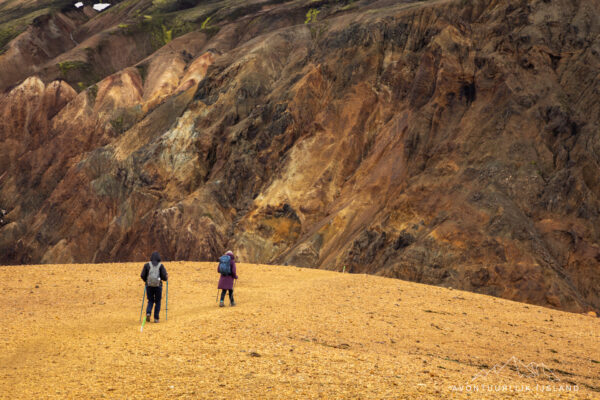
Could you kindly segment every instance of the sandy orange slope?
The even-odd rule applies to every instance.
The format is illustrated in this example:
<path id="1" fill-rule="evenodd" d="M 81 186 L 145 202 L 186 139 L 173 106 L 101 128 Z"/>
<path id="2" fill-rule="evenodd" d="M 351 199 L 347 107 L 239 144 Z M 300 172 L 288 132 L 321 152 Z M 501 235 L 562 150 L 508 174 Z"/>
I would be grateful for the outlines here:
<path id="1" fill-rule="evenodd" d="M 140 333 L 139 315 L 143 288 L 139 275 L 142 264 L 59 265 L 2 267 L 2 322 L 0 326 L 0 398 L 434 398 L 573 398 L 600 398 L 600 319 L 468 293 L 390 279 L 299 268 L 241 264 L 236 292 L 237 308 L 218 308 L 215 301 L 217 276 L 215 263 L 165 262 L 170 274 L 169 320 L 147 324 Z"/>

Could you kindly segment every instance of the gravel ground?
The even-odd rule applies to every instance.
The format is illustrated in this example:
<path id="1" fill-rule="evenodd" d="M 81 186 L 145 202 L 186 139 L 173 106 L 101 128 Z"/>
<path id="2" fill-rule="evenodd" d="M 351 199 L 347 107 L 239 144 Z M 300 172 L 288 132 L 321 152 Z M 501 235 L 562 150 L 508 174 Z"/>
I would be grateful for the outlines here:
<path id="1" fill-rule="evenodd" d="M 600 319 L 459 291 L 372 276 L 276 266 L 237 264 L 240 277 L 235 289 L 236 307 L 219 308 L 215 301 L 217 280 L 216 263 L 165 262 L 170 275 L 169 320 L 164 317 L 164 297 L 161 323 L 147 323 L 141 332 L 139 320 L 143 286 L 139 276 L 143 263 L 1 267 L 5 295 L 2 301 L 3 320 L 0 329 L 0 399 L 43 398 L 278 398 L 355 398 L 359 399 L 400 398 L 430 399 L 443 398 L 563 398 L 600 399 Z"/>

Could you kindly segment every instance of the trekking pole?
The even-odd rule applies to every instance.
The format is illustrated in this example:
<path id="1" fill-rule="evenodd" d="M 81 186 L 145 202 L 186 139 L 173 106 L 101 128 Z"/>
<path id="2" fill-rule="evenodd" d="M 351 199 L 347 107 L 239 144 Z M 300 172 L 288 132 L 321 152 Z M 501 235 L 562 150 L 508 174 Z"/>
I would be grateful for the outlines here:
<path id="1" fill-rule="evenodd" d="M 168 279 L 166 282 L 166 305 L 165 320 L 168 320 L 168 285 Z"/>
<path id="2" fill-rule="evenodd" d="M 219 289 L 217 289 L 216 302 L 218 302 L 219 294 Z"/>
<path id="3" fill-rule="evenodd" d="M 144 302 L 146 295 L 146 286 L 144 286 L 144 291 L 142 300 L 142 304 L 140 312 L 140 323 L 142 319 L 142 314 L 143 310 Z"/>

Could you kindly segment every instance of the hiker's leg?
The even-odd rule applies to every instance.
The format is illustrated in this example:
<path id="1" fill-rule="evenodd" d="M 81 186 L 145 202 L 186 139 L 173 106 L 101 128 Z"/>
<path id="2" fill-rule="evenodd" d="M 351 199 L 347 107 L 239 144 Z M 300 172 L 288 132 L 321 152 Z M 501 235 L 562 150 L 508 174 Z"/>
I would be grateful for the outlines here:
<path id="1" fill-rule="evenodd" d="M 230 289 L 229 291 L 229 295 L 230 303 L 233 304 L 234 302 L 233 293 L 233 289 Z"/>
<path id="2" fill-rule="evenodd" d="M 153 287 L 147 287 L 146 294 L 147 292 L 147 298 L 148 302 L 146 311 L 146 315 L 149 316 L 151 315 L 153 306 L 154 304 L 154 296 Z"/>
<path id="3" fill-rule="evenodd" d="M 162 291 L 162 287 L 159 287 L 155 288 L 155 299 L 154 318 L 156 320 L 160 319 L 159 318 L 161 306 Z"/>
<path id="4" fill-rule="evenodd" d="M 221 293 L 219 307 L 224 307 L 224 301 L 225 295 L 227 291 L 226 289 L 221 289 Z"/>

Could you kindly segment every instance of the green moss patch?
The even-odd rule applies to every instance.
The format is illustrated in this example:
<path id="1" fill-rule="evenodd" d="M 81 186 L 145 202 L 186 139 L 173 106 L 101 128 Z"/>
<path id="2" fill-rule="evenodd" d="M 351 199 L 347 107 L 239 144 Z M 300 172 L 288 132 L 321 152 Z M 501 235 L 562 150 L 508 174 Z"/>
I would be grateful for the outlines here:
<path id="1" fill-rule="evenodd" d="M 86 62 L 78 60 L 67 60 L 69 61 L 58 62 L 57 66 L 60 72 L 60 78 L 66 81 L 79 92 L 80 92 L 99 81 L 100 79 L 93 69 L 92 65 Z"/>
<path id="2" fill-rule="evenodd" d="M 65 61 L 57 64 L 61 72 L 61 75 L 66 76 L 70 70 L 79 69 L 88 69 L 89 65 L 86 63 L 82 61 Z"/>

